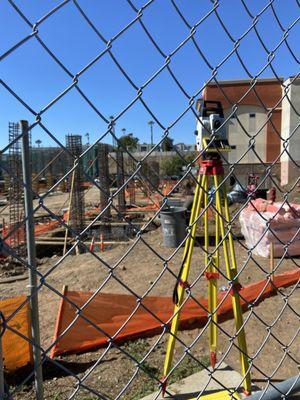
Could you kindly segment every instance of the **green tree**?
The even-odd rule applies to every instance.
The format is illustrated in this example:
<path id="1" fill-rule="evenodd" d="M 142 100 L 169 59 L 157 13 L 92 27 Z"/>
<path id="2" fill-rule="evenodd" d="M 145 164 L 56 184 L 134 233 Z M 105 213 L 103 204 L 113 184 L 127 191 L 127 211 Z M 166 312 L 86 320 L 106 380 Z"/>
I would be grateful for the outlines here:
<path id="1" fill-rule="evenodd" d="M 177 175 L 181 175 L 183 166 L 187 166 L 190 162 L 191 163 L 194 158 L 194 156 L 190 154 L 191 155 L 187 155 L 183 158 L 179 157 L 181 156 L 176 155 L 163 161 L 161 165 L 162 173 L 167 176 Z"/>
<path id="2" fill-rule="evenodd" d="M 129 135 L 124 135 L 119 138 L 118 141 L 118 148 L 122 150 L 129 150 L 136 149 L 138 144 L 139 140 L 138 138 L 133 136 L 133 134 L 127 134 Z"/>
<path id="3" fill-rule="evenodd" d="M 161 144 L 162 151 L 167 152 L 172 150 L 174 146 L 173 143 L 174 140 L 168 137 L 165 137 Z"/>

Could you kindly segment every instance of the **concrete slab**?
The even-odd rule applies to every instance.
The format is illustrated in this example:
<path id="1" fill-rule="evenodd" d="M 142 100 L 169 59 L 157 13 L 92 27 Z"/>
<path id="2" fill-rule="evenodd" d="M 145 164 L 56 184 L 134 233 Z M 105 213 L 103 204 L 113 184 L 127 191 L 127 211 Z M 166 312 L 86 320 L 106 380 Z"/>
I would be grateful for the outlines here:
<path id="1" fill-rule="evenodd" d="M 213 379 L 210 373 L 206 370 L 201 371 L 190 376 L 167 387 L 171 395 L 165 395 L 164 399 L 189 400 L 195 399 L 204 388 L 205 390 L 205 395 L 224 390 L 224 387 L 228 389 L 234 389 L 241 385 L 242 379 L 241 375 L 223 362 L 213 373 Z M 140 400 L 159 400 L 163 399 L 161 395 L 157 398 L 158 392 L 154 392 Z M 240 395 L 243 390 L 239 390 Z"/>

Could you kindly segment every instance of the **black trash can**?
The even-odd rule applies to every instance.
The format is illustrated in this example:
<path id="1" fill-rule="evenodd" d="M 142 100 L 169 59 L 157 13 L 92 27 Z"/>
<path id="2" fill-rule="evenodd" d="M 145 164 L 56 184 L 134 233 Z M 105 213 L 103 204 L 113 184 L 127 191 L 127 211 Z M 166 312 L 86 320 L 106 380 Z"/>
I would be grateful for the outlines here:
<path id="1" fill-rule="evenodd" d="M 174 248 L 178 247 L 185 237 L 187 232 L 186 231 L 187 224 L 186 223 L 186 208 L 182 207 L 170 207 L 163 209 L 160 213 L 161 224 L 163 236 L 163 246 L 165 247 Z"/>

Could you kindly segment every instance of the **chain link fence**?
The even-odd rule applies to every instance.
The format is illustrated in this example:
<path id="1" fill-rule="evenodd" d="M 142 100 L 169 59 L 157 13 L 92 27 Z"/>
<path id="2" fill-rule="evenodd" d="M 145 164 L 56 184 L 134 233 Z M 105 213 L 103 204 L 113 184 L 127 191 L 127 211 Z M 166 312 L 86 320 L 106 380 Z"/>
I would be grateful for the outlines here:
<path id="1" fill-rule="evenodd" d="M 216 387 L 228 391 L 229 399 L 241 394 L 246 377 L 242 373 L 236 380 L 224 381 L 221 374 L 232 368 L 240 372 L 239 355 L 245 351 L 238 340 L 241 329 L 246 332 L 248 373 L 253 391 L 263 390 L 252 398 L 286 398 L 299 388 L 299 257 L 300 253 L 299 150 L 299 1 L 267 0 L 258 3 L 244 0 L 194 2 L 151 0 L 147 2 L 124 0 L 108 4 L 70 0 L 29 4 L 7 0 L 2 5 L 3 23 L 9 25 L 1 49 L 1 96 L 5 118 L 13 119 L 14 133 L 2 124 L 1 155 L 1 334 L 0 397 L 10 399 L 123 399 L 160 398 L 167 378 L 169 385 L 199 372 L 207 376 L 194 393 L 188 390 L 180 398 L 200 398 Z M 175 248 L 164 247 L 160 212 L 170 207 L 187 206 L 189 212 L 193 196 L 199 186 L 209 197 L 190 226 L 186 216 L 184 236 Z M 233 147 L 228 155 L 218 149 L 216 153 L 223 162 L 225 173 L 218 186 L 203 187 L 197 176 L 201 162 L 222 129 Z M 226 116 L 201 151 L 171 142 L 195 141 L 193 131 L 205 129 L 200 115 L 201 95 L 206 100 L 221 101 Z M 141 119 L 151 134 L 151 144 L 138 151 L 136 143 L 124 142 L 125 124 L 136 126 Z M 237 271 L 231 278 L 225 268 L 225 257 L 220 250 L 220 264 L 216 262 L 217 253 L 231 236 L 235 248 Z M 207 270 L 212 264 L 218 275 L 218 304 L 212 311 L 207 304 Z M 230 301 L 237 279 L 242 287 L 236 293 L 243 309 L 243 322 L 238 330 L 232 320 L 232 308 L 222 310 Z M 210 366 L 208 332 L 214 322 L 218 329 L 217 364 Z M 182 282 L 182 268 L 186 261 L 185 244 L 193 238 L 195 246 L 188 282 Z M 230 216 L 221 215 L 215 197 L 224 187 L 228 193 Z M 166 377 L 163 370 L 170 335 L 175 341 L 174 359 Z M 173 316 L 173 288 L 184 288 L 185 299 Z M 216 245 L 215 214 L 223 221 L 225 233 Z M 180 312 L 183 320 L 178 333 L 170 332 L 172 321 Z M 209 220 L 206 237 L 202 216 Z M 78 131 L 87 137 L 84 144 Z M 19 366 L 22 357 L 28 361 Z M 173 393 L 168 385 L 166 395 Z M 79 115 L 87 115 L 82 123 Z"/>

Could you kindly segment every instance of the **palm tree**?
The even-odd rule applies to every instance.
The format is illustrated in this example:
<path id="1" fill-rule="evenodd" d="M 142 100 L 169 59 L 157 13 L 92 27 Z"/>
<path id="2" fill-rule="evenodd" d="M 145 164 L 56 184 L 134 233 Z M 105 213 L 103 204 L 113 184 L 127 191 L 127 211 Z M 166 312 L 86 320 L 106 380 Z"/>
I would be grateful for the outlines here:
<path id="1" fill-rule="evenodd" d="M 38 139 L 34 142 L 37 144 L 37 145 L 39 149 L 42 142 L 40 139 Z"/>

